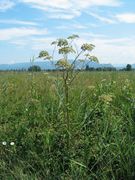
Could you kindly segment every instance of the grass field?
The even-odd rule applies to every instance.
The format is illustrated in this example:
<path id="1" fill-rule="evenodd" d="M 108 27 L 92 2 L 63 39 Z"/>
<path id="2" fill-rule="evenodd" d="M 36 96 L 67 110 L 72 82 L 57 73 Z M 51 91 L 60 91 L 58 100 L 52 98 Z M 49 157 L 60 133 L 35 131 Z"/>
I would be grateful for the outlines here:
<path id="1" fill-rule="evenodd" d="M 117 180 L 130 180 L 135 179 L 135 72 L 81 72 L 77 78 L 70 87 L 69 92 L 69 108 L 70 128 L 68 133 L 65 118 L 63 100 L 63 91 L 61 83 L 61 73 L 57 78 L 57 73 L 46 72 L 34 73 L 1 72 L 0 75 L 0 156 L 0 179 L 5 180 L 57 180 L 90 180 L 97 179 L 106 180 L 110 179 Z"/>

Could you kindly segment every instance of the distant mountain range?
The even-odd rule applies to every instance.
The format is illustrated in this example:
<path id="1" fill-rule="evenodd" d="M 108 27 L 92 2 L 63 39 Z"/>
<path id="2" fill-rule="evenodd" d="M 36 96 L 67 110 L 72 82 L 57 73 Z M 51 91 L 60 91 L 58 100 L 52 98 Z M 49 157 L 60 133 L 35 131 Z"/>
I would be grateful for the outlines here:
<path id="1" fill-rule="evenodd" d="M 23 63 L 7 64 L 0 64 L 0 70 L 19 70 L 23 69 L 28 70 L 29 67 L 32 66 L 32 63 L 30 62 L 25 62 Z M 110 68 L 111 66 L 111 68 L 115 67 L 111 64 L 101 64 L 93 62 L 90 62 L 86 61 L 84 65 L 82 62 L 80 64 L 79 60 L 76 64 L 76 68 L 79 69 L 81 69 L 82 65 L 84 68 L 84 70 L 87 64 L 89 67 L 96 68 Z M 42 70 L 51 70 L 56 69 L 55 62 L 56 64 L 55 60 L 53 64 L 49 61 L 36 61 L 38 62 L 34 62 L 33 65 L 36 65 L 40 66 Z M 72 63 L 72 61 L 69 62 Z"/>
<path id="2" fill-rule="evenodd" d="M 85 64 L 81 63 L 78 60 L 76 63 L 76 67 L 77 69 L 81 69 L 83 65 L 83 69 L 85 69 L 87 65 L 92 68 L 112 68 L 121 69 L 125 68 L 127 64 L 100 64 L 99 63 L 86 61 Z M 6 64 L 0 64 L 0 70 L 4 71 L 5 70 L 20 70 L 25 69 L 23 70 L 28 70 L 29 67 L 32 66 L 32 62 L 25 62 L 23 63 Z M 33 64 L 34 65 L 40 66 L 42 70 L 51 70 L 56 69 L 56 65 L 55 67 L 56 62 L 55 60 L 53 64 L 49 61 L 35 61 Z M 132 64 L 132 68 L 134 68 L 135 70 L 135 64 Z M 72 60 L 70 60 L 70 63 L 72 63 Z"/>
<path id="3" fill-rule="evenodd" d="M 126 68 L 126 65 L 128 64 L 113 64 L 114 67 L 119 70 L 120 69 Z"/>

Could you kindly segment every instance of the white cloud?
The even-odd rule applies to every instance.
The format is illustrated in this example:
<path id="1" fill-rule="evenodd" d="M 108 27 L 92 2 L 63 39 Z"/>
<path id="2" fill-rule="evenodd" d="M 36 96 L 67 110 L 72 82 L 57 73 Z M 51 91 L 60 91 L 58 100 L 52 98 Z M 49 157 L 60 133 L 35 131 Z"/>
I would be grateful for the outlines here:
<path id="1" fill-rule="evenodd" d="M 37 0 L 39 1 L 35 0 L 20 0 L 20 2 L 28 3 L 29 4 L 36 8 L 45 8 L 45 9 L 50 7 L 51 8 L 67 9 L 72 8 L 70 7 L 77 9 L 75 8 L 79 9 L 86 8 L 92 6 L 119 6 L 121 4 L 120 1 L 121 0 L 86 0 L 88 1 L 80 0 Z"/>
<path id="2" fill-rule="evenodd" d="M 119 6 L 120 4 L 120 0 L 84 0 L 49 0 L 19 0 L 20 2 L 25 3 L 30 5 L 31 7 L 40 9 L 44 10 L 44 11 L 49 13 L 49 15 L 47 15 L 51 18 L 68 19 L 73 19 L 73 18 L 81 15 L 81 12 L 89 8 L 89 7 L 96 6 Z"/>
<path id="3" fill-rule="evenodd" d="M 14 28 L 0 29 L 0 39 L 1 41 L 5 40 L 9 40 L 21 37 L 27 37 L 35 35 L 44 35 L 48 33 L 46 29 L 42 29 L 42 30 L 35 28 L 30 28 L 22 27 L 20 28 Z"/>
<path id="4" fill-rule="evenodd" d="M 82 0 L 77 0 L 79 1 L 75 0 L 76 6 L 78 2 L 78 6 L 81 8 L 86 8 L 92 6 L 113 6 L 111 7 L 115 6 L 119 6 L 121 4 L 119 0 L 88 0 L 86 1 Z"/>
<path id="5" fill-rule="evenodd" d="M 69 24 L 57 26 L 54 28 L 58 29 L 63 30 L 61 29 L 66 30 L 70 30 L 76 29 L 80 30 L 78 29 L 82 30 L 87 28 L 87 26 L 82 24 L 76 23 L 71 23 L 73 24 Z"/>
<path id="6" fill-rule="evenodd" d="M 109 39 L 97 38 L 93 39 L 92 43 L 96 45 L 94 52 L 97 56 L 101 62 L 106 63 L 110 63 L 108 62 L 115 64 L 128 63 L 126 62 L 133 63 L 135 62 L 135 52 L 134 54 L 135 48 L 135 39 L 134 37 L 132 38 L 127 38 Z"/>
<path id="7" fill-rule="evenodd" d="M 69 20 L 74 18 L 74 15 L 72 14 L 66 14 L 58 13 L 60 14 L 56 13 L 57 14 L 51 14 L 47 16 L 51 19 L 62 19 Z"/>
<path id="8" fill-rule="evenodd" d="M 135 13 L 122 13 L 124 14 L 120 14 L 116 15 L 117 20 L 121 22 L 128 23 L 135 23 Z"/>
<path id="9" fill-rule="evenodd" d="M 52 48 L 51 43 L 56 39 L 58 38 L 54 37 L 47 37 L 44 36 L 40 37 L 30 37 L 26 38 L 18 37 L 17 39 L 9 41 L 11 42 L 9 43 L 16 45 L 18 47 L 23 47 L 27 48 L 28 47 L 32 49 L 32 50 L 36 50 L 40 51 L 44 49 L 49 50 L 52 52 Z"/>
<path id="10" fill-rule="evenodd" d="M 23 25 L 29 25 L 34 26 L 39 25 L 37 23 L 30 21 L 25 21 L 13 19 L 4 19 L 2 20 L 1 18 L 0 23 L 3 24 L 10 24 Z"/>
<path id="11" fill-rule="evenodd" d="M 116 24 L 121 22 L 124 23 L 128 23 L 130 24 L 135 23 L 135 13 L 128 13 L 118 14 L 114 16 L 109 17 L 105 17 L 95 13 L 91 12 L 88 12 L 86 13 L 93 17 L 101 21 L 102 22 L 109 24 Z"/>
<path id="12" fill-rule="evenodd" d="M 56 39 L 58 38 L 54 37 L 47 37 L 45 38 L 33 38 L 31 39 L 32 43 L 31 49 L 32 48 L 34 50 L 38 50 L 38 51 L 46 49 L 46 50 L 50 50 L 50 52 L 52 52 L 52 48 L 53 48 L 51 45 L 52 42 Z"/>
<path id="13" fill-rule="evenodd" d="M 1 0 L 0 3 L 0 11 L 2 11 L 2 12 L 12 8 L 15 4 L 13 1 L 9 0 Z"/>
<path id="14" fill-rule="evenodd" d="M 95 13 L 89 12 L 88 13 L 88 14 L 97 19 L 105 23 L 110 24 L 115 24 L 116 22 L 114 19 L 110 18 L 104 17 Z"/>
<path id="15" fill-rule="evenodd" d="M 31 5 L 33 6 L 31 7 L 42 9 L 53 8 L 57 8 L 66 9 L 71 7 L 71 3 L 70 0 L 20 0 L 20 2 L 27 3 Z"/>
<path id="16" fill-rule="evenodd" d="M 9 43 L 16 45 L 17 46 L 23 47 L 21 46 L 25 46 L 29 43 L 28 42 L 27 40 L 20 39 L 16 39 L 18 40 L 14 40 Z"/>

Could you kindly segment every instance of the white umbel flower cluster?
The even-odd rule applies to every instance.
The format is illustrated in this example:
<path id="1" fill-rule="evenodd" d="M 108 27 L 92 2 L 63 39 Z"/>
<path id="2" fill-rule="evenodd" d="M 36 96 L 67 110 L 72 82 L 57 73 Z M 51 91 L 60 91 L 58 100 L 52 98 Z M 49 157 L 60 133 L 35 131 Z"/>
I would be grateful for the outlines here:
<path id="1" fill-rule="evenodd" d="M 3 146 L 6 146 L 7 144 L 6 140 L 5 142 L 4 140 L 2 143 Z"/>
<path id="2" fill-rule="evenodd" d="M 2 143 L 3 146 L 6 146 L 7 144 L 6 140 L 5 142 L 4 140 Z M 13 146 L 16 144 L 14 142 L 10 142 L 10 145 Z"/>

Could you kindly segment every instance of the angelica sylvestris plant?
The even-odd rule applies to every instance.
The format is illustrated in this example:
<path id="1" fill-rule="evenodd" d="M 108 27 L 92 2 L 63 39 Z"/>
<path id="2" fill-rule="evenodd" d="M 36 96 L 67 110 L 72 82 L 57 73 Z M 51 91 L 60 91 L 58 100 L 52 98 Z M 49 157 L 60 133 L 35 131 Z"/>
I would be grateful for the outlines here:
<path id="1" fill-rule="evenodd" d="M 79 47 L 78 48 L 75 41 L 80 37 L 77 35 L 71 35 L 65 39 L 61 38 L 54 41 L 50 44 L 53 46 L 53 51 L 51 56 L 48 51 L 44 50 L 39 53 L 39 58 L 43 58 L 44 60 L 48 60 L 52 62 L 54 64 L 55 61 L 56 63 L 55 62 L 56 69 L 57 69 L 62 71 L 63 87 L 62 86 L 64 93 L 64 103 L 63 103 L 65 107 L 64 109 L 65 118 L 67 126 L 67 131 L 69 135 L 70 133 L 70 125 L 69 106 L 70 108 L 69 99 L 69 88 L 71 84 L 76 77 L 79 72 L 80 71 L 76 71 L 78 67 L 77 67 L 79 64 L 79 69 L 81 69 L 85 68 L 86 64 L 90 62 L 98 62 L 98 59 L 94 56 L 91 55 L 91 51 L 96 47 L 92 44 L 88 43 L 85 43 L 83 44 Z M 71 58 L 72 56 L 72 62 L 69 58 L 69 54 Z M 57 57 L 59 54 L 60 58 L 58 59 Z"/>

